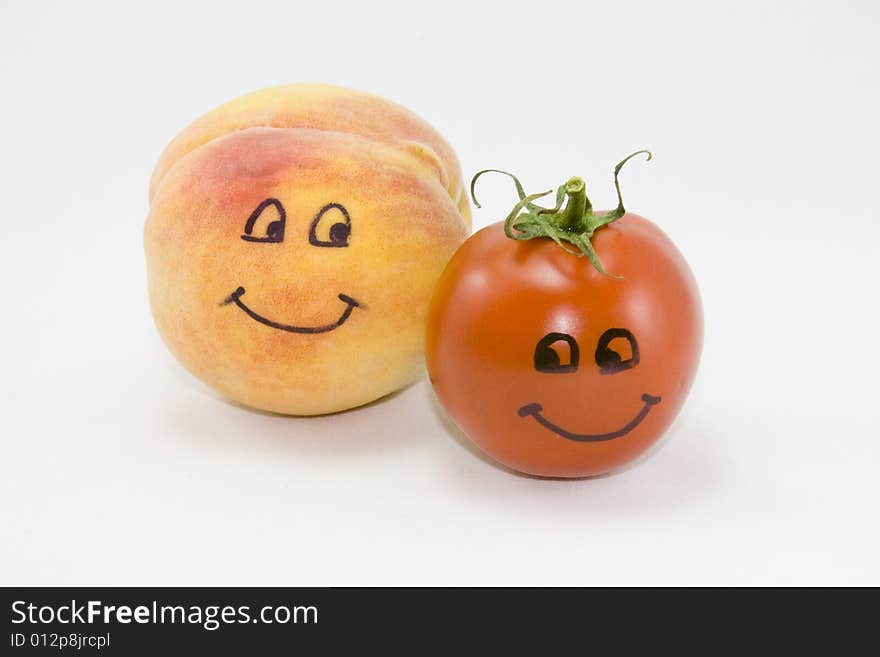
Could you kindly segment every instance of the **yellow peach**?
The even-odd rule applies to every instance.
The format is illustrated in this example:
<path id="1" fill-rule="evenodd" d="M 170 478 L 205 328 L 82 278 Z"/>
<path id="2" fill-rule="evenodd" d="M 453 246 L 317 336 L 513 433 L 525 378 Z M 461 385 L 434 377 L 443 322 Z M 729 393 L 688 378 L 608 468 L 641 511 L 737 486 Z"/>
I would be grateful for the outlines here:
<path id="1" fill-rule="evenodd" d="M 448 259 L 469 233 L 470 214 L 455 153 L 429 125 L 400 106 L 372 95 L 323 85 L 292 85 L 253 93 L 214 110 L 192 124 L 166 148 L 153 175 L 145 237 L 150 303 L 161 336 L 182 365 L 222 394 L 247 406 L 285 414 L 310 415 L 339 411 L 373 401 L 417 379 L 422 370 L 422 354 L 427 310 L 434 285 Z"/>

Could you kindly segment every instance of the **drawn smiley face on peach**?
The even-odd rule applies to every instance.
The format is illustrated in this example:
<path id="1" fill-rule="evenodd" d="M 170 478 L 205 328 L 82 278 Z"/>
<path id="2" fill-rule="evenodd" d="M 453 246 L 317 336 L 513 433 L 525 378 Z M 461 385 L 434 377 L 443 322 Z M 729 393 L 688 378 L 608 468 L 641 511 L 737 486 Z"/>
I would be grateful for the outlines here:
<path id="1" fill-rule="evenodd" d="M 417 379 L 422 373 L 424 330 L 432 288 L 447 260 L 468 234 L 467 224 L 441 159 L 427 146 L 312 128 L 250 127 L 211 139 L 179 157 L 155 185 L 145 232 L 151 306 L 159 332 L 174 354 L 191 372 L 225 396 L 250 407 L 287 414 L 308 415 L 334 412 L 371 402 Z"/>
<path id="2" fill-rule="evenodd" d="M 323 206 L 312 220 L 309 231 L 309 245 L 325 248 L 344 248 L 349 246 L 352 228 L 350 215 L 342 204 L 334 202 Z M 247 219 L 241 239 L 248 242 L 259 244 L 278 244 L 284 241 L 287 217 L 283 204 L 276 197 L 263 200 Z M 338 298 L 346 306 L 335 321 L 316 326 L 305 326 L 279 322 L 259 314 L 241 300 L 246 291 L 245 287 L 239 286 L 220 305 L 234 304 L 253 320 L 271 328 L 292 333 L 309 334 L 318 334 L 338 329 L 347 321 L 355 308 L 365 308 L 360 302 L 343 293 L 339 293 Z M 277 218 L 269 219 L 265 227 L 265 233 L 261 235 L 256 223 L 266 214 L 272 214 L 273 209 Z M 329 234 L 327 240 L 318 238 L 319 224 L 329 223 Z"/>

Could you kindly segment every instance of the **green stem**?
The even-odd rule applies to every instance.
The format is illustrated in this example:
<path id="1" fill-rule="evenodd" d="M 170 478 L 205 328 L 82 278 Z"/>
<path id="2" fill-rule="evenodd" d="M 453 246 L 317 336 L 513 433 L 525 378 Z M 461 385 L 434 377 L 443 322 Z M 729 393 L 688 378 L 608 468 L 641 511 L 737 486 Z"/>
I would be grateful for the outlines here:
<path id="1" fill-rule="evenodd" d="M 584 179 L 577 177 L 573 177 L 564 186 L 565 192 L 568 198 L 566 206 L 558 215 L 557 223 L 559 227 L 570 232 L 582 232 L 586 227 L 584 220 L 587 212 L 591 211 L 592 207 L 586 195 Z"/>
<path id="2" fill-rule="evenodd" d="M 509 238 L 522 241 L 538 238 L 550 238 L 565 251 L 574 255 L 587 258 L 600 273 L 611 276 L 605 270 L 590 240 L 596 231 L 616 221 L 626 214 L 620 190 L 618 175 L 625 163 L 637 154 L 645 154 L 651 160 L 651 153 L 643 149 L 631 154 L 617 164 L 614 170 L 614 182 L 618 198 L 618 207 L 613 211 L 596 215 L 586 194 L 586 186 L 583 179 L 575 176 L 558 188 L 555 207 L 548 208 L 537 205 L 534 201 L 552 192 L 526 195 L 520 182 L 514 175 L 502 170 L 489 169 L 478 172 L 473 178 L 471 184 L 471 196 L 479 208 L 474 193 L 475 181 L 484 173 L 495 172 L 510 176 L 514 181 L 519 201 L 507 216 L 504 227 L 505 233 Z M 565 246 L 565 242 L 577 247 L 577 252 Z M 563 198 L 567 199 L 563 208 Z"/>

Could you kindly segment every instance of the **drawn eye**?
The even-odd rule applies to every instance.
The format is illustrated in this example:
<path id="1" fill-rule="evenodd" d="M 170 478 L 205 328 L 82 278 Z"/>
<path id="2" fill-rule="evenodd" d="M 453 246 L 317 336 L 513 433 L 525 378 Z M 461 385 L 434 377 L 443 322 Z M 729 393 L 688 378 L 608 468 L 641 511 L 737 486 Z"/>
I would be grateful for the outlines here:
<path id="1" fill-rule="evenodd" d="M 286 221 L 286 214 L 281 202 L 274 198 L 267 198 L 258 205 L 248 218 L 241 238 L 246 241 L 253 242 L 274 243 L 283 241 Z"/>
<path id="2" fill-rule="evenodd" d="M 348 247 L 351 234 L 351 220 L 348 211 L 340 203 L 329 203 L 319 210 L 311 224 L 309 235 L 310 244 L 323 247 Z"/>
<path id="3" fill-rule="evenodd" d="M 569 373 L 577 371 L 579 360 L 579 348 L 575 339 L 568 334 L 553 332 L 544 336 L 536 345 L 534 356 L 534 366 L 537 371 L 545 373 Z"/>
<path id="4" fill-rule="evenodd" d="M 639 363 L 640 358 L 638 344 L 635 337 L 629 330 L 622 328 L 612 328 L 605 331 L 601 336 L 598 342 L 595 354 L 596 362 L 600 369 L 600 374 L 613 374 L 636 367 Z"/>

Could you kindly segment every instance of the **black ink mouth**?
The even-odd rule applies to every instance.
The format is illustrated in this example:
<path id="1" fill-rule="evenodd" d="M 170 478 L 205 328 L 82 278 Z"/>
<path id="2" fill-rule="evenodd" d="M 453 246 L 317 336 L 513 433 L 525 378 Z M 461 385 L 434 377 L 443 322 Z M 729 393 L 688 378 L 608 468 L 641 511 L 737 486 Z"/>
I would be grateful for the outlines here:
<path id="1" fill-rule="evenodd" d="M 246 293 L 244 287 L 239 287 L 219 305 L 223 306 L 233 303 L 253 319 L 260 323 L 273 328 L 294 333 L 307 334 L 317 334 L 332 331 L 345 323 L 351 314 L 354 308 L 363 307 L 356 300 L 344 294 L 339 294 L 338 298 L 346 304 L 346 308 L 335 322 L 327 325 L 315 327 L 302 327 L 278 323 L 268 319 L 256 313 L 241 301 L 240 297 Z"/>
<path id="2" fill-rule="evenodd" d="M 570 432 L 552 423 L 541 415 L 543 408 L 539 403 L 533 403 L 522 406 L 518 411 L 520 417 L 532 416 L 537 422 L 549 430 L 566 439 L 581 442 L 602 442 L 622 437 L 630 432 L 643 421 L 653 406 L 661 402 L 661 397 L 644 393 L 641 398 L 644 403 L 643 409 L 627 424 L 619 430 L 602 434 L 578 434 Z"/>

